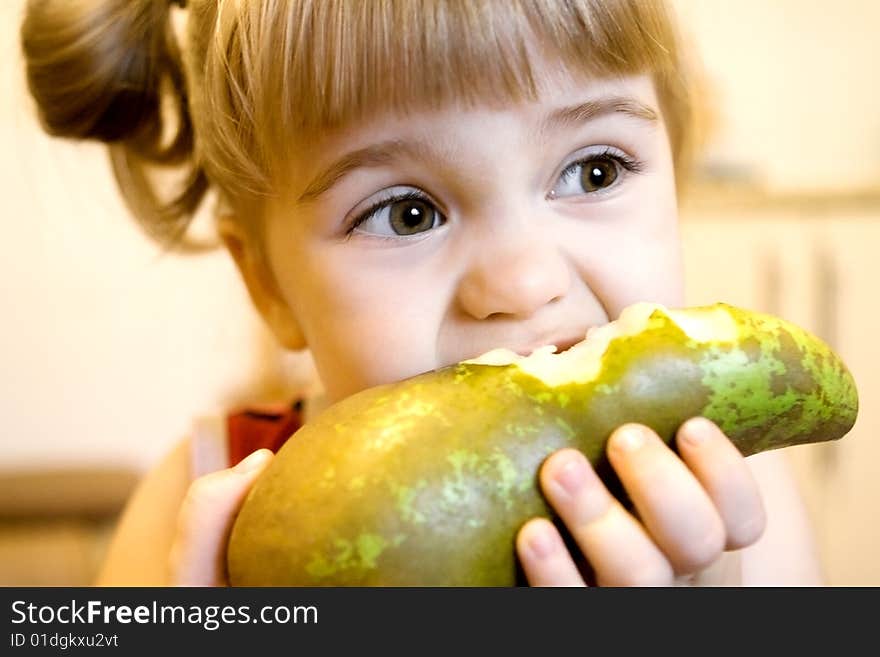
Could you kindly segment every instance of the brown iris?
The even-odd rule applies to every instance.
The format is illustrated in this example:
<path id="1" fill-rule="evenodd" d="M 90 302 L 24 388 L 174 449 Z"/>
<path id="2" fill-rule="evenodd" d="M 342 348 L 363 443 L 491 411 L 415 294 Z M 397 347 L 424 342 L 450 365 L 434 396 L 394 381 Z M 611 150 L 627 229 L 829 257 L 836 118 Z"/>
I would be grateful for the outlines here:
<path id="1" fill-rule="evenodd" d="M 616 164 L 608 159 L 596 159 L 587 161 L 582 164 L 581 179 L 582 186 L 585 191 L 590 192 L 596 191 L 610 186 L 616 179 L 618 174 Z"/>
<path id="2" fill-rule="evenodd" d="M 389 208 L 391 229 L 398 235 L 411 235 L 428 230 L 434 226 L 435 220 L 435 211 L 429 204 L 422 201 L 409 199 L 411 200 L 394 202 Z"/>

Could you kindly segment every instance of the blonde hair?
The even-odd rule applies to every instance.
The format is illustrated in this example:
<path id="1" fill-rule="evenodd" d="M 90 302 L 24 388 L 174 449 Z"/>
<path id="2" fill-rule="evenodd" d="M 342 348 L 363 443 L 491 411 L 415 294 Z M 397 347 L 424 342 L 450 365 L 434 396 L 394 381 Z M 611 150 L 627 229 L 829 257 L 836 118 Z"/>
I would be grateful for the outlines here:
<path id="1" fill-rule="evenodd" d="M 688 164 L 693 83 L 669 9 L 662 0 L 189 0 L 182 58 L 171 20 L 169 0 L 31 0 L 21 29 L 29 84 L 47 131 L 56 135 L 110 142 L 114 171 L 131 209 L 150 235 L 169 245 L 186 246 L 185 229 L 211 183 L 231 208 L 251 207 L 273 191 L 291 157 L 315 135 L 382 108 L 403 110 L 438 106 L 454 100 L 465 103 L 535 99 L 538 90 L 535 54 L 527 44 L 541 43 L 542 53 L 573 72 L 599 76 L 651 73 L 656 87 L 680 179 Z M 186 171 L 183 189 L 171 201 L 162 199 L 148 173 L 154 165 L 177 166 Z M 171 110 L 162 111 L 163 96 Z"/>

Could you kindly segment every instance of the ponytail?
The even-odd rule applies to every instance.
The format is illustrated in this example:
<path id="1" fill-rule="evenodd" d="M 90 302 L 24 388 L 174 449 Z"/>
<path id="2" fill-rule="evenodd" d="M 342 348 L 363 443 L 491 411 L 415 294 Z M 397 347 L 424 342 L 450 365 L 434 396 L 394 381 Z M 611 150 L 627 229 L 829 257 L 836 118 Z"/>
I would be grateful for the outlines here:
<path id="1" fill-rule="evenodd" d="M 21 43 L 26 62 L 27 81 L 45 131 L 54 136 L 83 140 L 97 140 L 109 144 L 113 171 L 127 205 L 146 233 L 164 245 L 188 251 L 205 248 L 186 239 L 187 229 L 208 188 L 208 179 L 197 161 L 180 51 L 171 22 L 171 0 L 29 0 L 21 30 Z M 169 199 L 160 196 L 149 173 L 157 167 L 173 167 L 186 172 L 181 190 Z"/>

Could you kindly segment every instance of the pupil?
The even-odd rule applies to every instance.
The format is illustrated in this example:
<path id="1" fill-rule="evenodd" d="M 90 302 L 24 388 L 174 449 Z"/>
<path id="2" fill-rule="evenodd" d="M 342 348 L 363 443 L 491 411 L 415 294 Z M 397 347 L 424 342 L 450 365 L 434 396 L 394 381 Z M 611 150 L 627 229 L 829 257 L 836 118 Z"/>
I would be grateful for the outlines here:
<path id="1" fill-rule="evenodd" d="M 407 226 L 412 227 L 418 226 L 422 219 L 422 213 L 419 207 L 412 206 L 407 208 L 404 214 L 404 220 Z"/>
<path id="2" fill-rule="evenodd" d="M 617 176 L 617 171 L 611 163 L 604 161 L 598 160 L 589 163 L 584 168 L 584 173 L 582 178 L 582 182 L 586 191 L 592 191 L 606 187 L 613 183 Z"/>
<path id="3" fill-rule="evenodd" d="M 433 227 L 434 221 L 434 211 L 427 203 L 417 201 L 394 203 L 391 210 L 391 223 L 395 233 L 399 235 L 407 235 L 425 231 Z"/>

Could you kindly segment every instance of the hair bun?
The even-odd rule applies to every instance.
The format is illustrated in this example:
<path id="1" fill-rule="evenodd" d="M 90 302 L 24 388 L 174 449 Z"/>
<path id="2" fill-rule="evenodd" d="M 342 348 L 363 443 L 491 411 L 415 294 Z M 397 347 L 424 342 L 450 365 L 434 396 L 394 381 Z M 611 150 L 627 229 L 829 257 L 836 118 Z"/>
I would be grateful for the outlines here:
<path id="1" fill-rule="evenodd" d="M 27 84 L 36 103 L 43 128 L 51 135 L 77 139 L 94 139 L 111 144 L 113 170 L 130 207 L 147 232 L 164 243 L 180 241 L 190 218 L 206 192 L 207 180 L 194 159 L 193 137 L 178 46 L 170 18 L 171 3 L 187 4 L 181 0 L 29 0 L 21 30 L 21 42 L 26 64 Z M 150 164 L 191 164 L 184 190 L 168 204 L 155 194 L 146 170 Z M 162 94 L 176 105 L 175 132 L 170 142 L 163 129 Z"/>
<path id="2" fill-rule="evenodd" d="M 168 67 L 167 38 L 168 4 L 152 0 L 112 0 L 77 2 L 66 0 L 31 0 L 28 4 L 21 32 L 29 89 L 37 104 L 45 129 L 53 135 L 77 138 L 91 138 L 112 142 L 131 138 L 156 129 L 153 125 L 158 122 L 160 79 Z"/>

